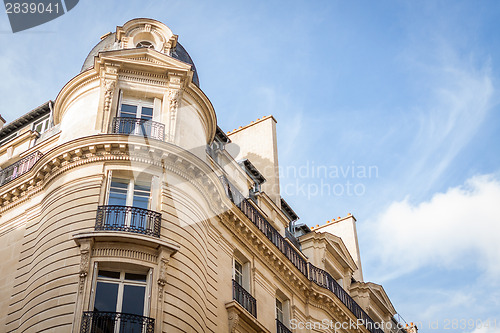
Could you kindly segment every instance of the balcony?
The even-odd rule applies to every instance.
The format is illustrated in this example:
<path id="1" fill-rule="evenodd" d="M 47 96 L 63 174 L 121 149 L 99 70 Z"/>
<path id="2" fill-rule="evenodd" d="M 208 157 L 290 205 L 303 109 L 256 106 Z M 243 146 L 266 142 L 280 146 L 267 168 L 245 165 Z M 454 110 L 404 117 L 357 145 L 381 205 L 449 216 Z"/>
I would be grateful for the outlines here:
<path id="1" fill-rule="evenodd" d="M 0 171 L 0 187 L 11 181 L 17 178 L 31 170 L 34 165 L 43 155 L 41 152 L 37 151 L 33 153 L 13 164 Z"/>
<path id="2" fill-rule="evenodd" d="M 289 243 L 285 239 L 262 215 L 250 202 L 249 200 L 243 197 L 243 196 L 225 177 L 221 177 L 221 180 L 228 196 L 231 200 L 250 220 L 260 231 L 264 233 L 269 240 L 286 256 L 299 271 L 307 277 L 307 262 L 299 252 Z"/>
<path id="3" fill-rule="evenodd" d="M 280 320 L 276 319 L 276 332 L 279 333 L 292 333 L 292 331 L 283 324 Z"/>
<path id="4" fill-rule="evenodd" d="M 163 141 L 165 140 L 165 128 L 164 124 L 149 120 L 145 119 L 138 118 L 122 117 L 115 117 L 113 120 L 112 129 L 112 133 L 117 134 L 123 134 L 130 135 L 141 136 L 158 140 Z"/>
<path id="5" fill-rule="evenodd" d="M 124 313 L 108 312 L 87 311 L 83 313 L 80 333 L 118 333 L 116 332 L 125 333 L 154 333 L 154 319 L 148 317 L 137 315 Z"/>
<path id="6" fill-rule="evenodd" d="M 374 326 L 374 322 L 366 313 L 338 283 L 333 278 L 329 273 L 307 262 L 298 251 L 285 240 L 279 233 L 241 193 L 229 182 L 225 176 L 221 176 L 220 178 L 226 193 L 229 198 L 249 219 L 286 257 L 304 276 L 319 286 L 329 290 L 360 320 L 371 333 L 385 333 L 380 329 Z"/>
<path id="7" fill-rule="evenodd" d="M 254 317 L 256 318 L 257 317 L 256 306 L 256 299 L 240 285 L 233 279 L 232 281 L 233 283 L 233 299 L 236 301 L 244 308 Z"/>
<path id="8" fill-rule="evenodd" d="M 329 273 L 309 263 L 309 279 L 313 282 L 319 286 L 329 290 L 336 295 L 339 300 L 364 324 L 371 333 L 384 333 L 384 331 L 376 326 L 374 322 L 358 304 L 352 298 L 337 282 Z"/>
<path id="9" fill-rule="evenodd" d="M 107 205 L 105 206 L 99 206 L 97 211 L 95 229 L 97 231 L 105 230 L 118 231 L 122 231 L 141 234 L 160 238 L 161 218 L 161 213 L 145 209 L 128 206 L 123 206 Z"/>

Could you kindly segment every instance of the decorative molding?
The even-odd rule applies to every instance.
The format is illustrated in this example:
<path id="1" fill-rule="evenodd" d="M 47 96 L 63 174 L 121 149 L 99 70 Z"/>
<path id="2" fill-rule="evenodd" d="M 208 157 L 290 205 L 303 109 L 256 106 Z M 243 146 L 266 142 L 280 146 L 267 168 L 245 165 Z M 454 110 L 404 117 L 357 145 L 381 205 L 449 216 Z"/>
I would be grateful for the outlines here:
<path id="1" fill-rule="evenodd" d="M 228 314 L 229 332 L 231 333 L 235 333 L 240 319 L 238 312 L 234 308 L 230 308 L 229 310 L 228 308 Z"/>
<path id="2" fill-rule="evenodd" d="M 144 261 L 152 263 L 157 263 L 157 255 L 152 253 L 148 253 L 148 252 L 135 249 L 122 248 L 118 247 L 114 247 L 102 245 L 96 245 L 92 252 L 93 257 L 113 257 L 133 259 Z"/>
<path id="3" fill-rule="evenodd" d="M 168 110 L 169 117 L 167 129 L 168 127 L 167 135 L 168 141 L 173 143 L 175 139 L 175 133 L 177 114 L 179 103 L 181 96 L 181 89 L 169 88 L 167 92 Z"/>
<path id="4" fill-rule="evenodd" d="M 83 240 L 80 244 L 80 251 L 81 259 L 80 263 L 79 280 L 79 293 L 83 292 L 86 279 L 87 276 L 89 272 L 90 260 L 91 253 L 92 249 L 92 245 L 93 243 L 91 239 Z"/>

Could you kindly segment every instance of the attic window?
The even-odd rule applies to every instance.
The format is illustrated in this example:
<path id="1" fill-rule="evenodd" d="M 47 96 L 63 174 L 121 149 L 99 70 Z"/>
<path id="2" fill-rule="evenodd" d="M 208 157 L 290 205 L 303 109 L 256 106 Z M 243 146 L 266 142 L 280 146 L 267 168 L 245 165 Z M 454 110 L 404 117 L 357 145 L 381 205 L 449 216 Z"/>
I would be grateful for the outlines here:
<path id="1" fill-rule="evenodd" d="M 151 42 L 147 41 L 139 41 L 141 42 L 137 43 L 136 47 L 139 48 L 154 48 L 154 46 Z"/>

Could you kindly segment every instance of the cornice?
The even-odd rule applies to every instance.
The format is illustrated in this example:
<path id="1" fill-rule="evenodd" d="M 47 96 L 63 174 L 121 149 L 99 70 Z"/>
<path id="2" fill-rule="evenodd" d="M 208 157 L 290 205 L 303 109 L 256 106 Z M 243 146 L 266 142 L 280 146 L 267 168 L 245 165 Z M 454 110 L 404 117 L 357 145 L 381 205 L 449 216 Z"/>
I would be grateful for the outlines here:
<path id="1" fill-rule="evenodd" d="M 222 210 L 224 205 L 220 198 L 225 198 L 225 192 L 216 174 L 201 160 L 191 153 L 177 146 L 165 142 L 154 140 L 144 141 L 141 137 L 107 134 L 86 137 L 74 140 L 57 147 L 44 154 L 31 170 L 0 188 L 0 214 L 24 202 L 42 190 L 54 179 L 72 169 L 86 164 L 111 162 L 128 163 L 132 162 L 160 168 L 176 174 L 192 184 L 209 201 L 209 205 L 216 216 Z"/>

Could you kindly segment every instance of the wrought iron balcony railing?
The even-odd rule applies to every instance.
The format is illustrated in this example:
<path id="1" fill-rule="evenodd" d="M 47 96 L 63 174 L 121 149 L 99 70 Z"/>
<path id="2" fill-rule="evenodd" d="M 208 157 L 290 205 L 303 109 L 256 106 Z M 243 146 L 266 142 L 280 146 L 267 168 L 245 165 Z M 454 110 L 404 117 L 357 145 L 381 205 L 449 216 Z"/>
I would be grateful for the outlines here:
<path id="1" fill-rule="evenodd" d="M 13 164 L 0 171 L 0 186 L 1 186 L 28 172 L 33 166 L 43 155 L 41 152 L 37 151 L 33 153 Z"/>
<path id="2" fill-rule="evenodd" d="M 292 333 L 292 331 L 287 327 L 278 319 L 276 319 L 276 332 L 279 333 Z"/>
<path id="3" fill-rule="evenodd" d="M 233 299 L 235 300 L 241 305 L 251 314 L 255 317 L 257 317 L 256 306 L 256 299 L 247 291 L 233 279 L 232 281 L 233 283 Z"/>
<path id="4" fill-rule="evenodd" d="M 161 219 L 161 213 L 136 207 L 126 206 L 107 205 L 105 206 L 99 206 L 97 210 L 95 229 L 96 231 L 103 230 L 123 231 L 143 234 L 156 237 L 160 237 Z"/>
<path id="5" fill-rule="evenodd" d="M 113 120 L 112 129 L 112 133 L 119 134 L 134 135 L 141 136 L 163 141 L 165 140 L 165 128 L 164 124 L 149 120 L 139 118 L 121 117 L 115 117 Z"/>
<path id="6" fill-rule="evenodd" d="M 154 333 L 154 325 L 155 319 L 138 315 L 124 313 L 110 312 L 87 311 L 83 313 L 80 333 L 118 333 L 116 332 L 125 333 Z"/>
<path id="7" fill-rule="evenodd" d="M 284 239 L 279 233 L 260 213 L 227 179 L 224 175 L 220 179 L 230 200 L 239 208 L 260 231 L 264 233 L 269 240 L 287 257 L 296 268 L 310 280 L 316 284 L 331 291 L 363 324 L 371 333 L 384 333 L 366 313 L 336 281 L 329 273 L 309 263 L 298 253 L 296 249 L 287 242 Z"/>
<path id="8" fill-rule="evenodd" d="M 384 333 L 384 331 L 378 327 L 380 326 L 376 324 L 357 303 L 352 298 L 337 282 L 329 273 L 309 263 L 309 279 L 316 284 L 320 286 L 329 290 L 337 296 L 341 301 L 360 321 L 371 333 Z"/>
<path id="9" fill-rule="evenodd" d="M 269 240 L 291 261 L 293 265 L 307 277 L 307 262 L 298 252 L 295 248 L 288 243 L 284 238 L 262 215 L 250 202 L 248 199 L 244 198 L 242 194 L 224 177 L 220 177 L 228 196 L 232 201 L 250 220 L 260 231 L 264 233 Z"/>

